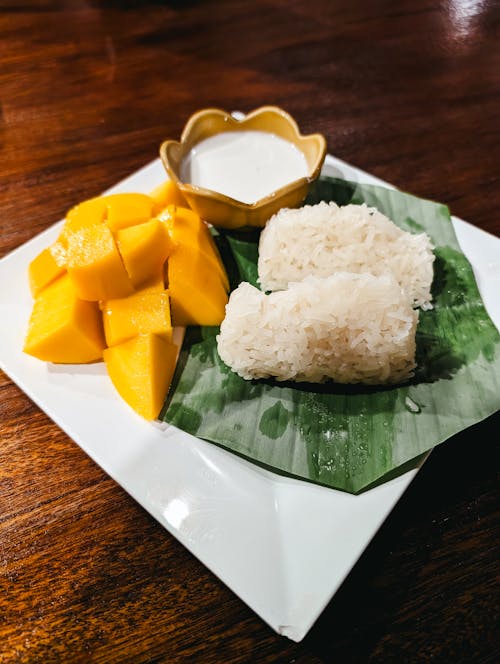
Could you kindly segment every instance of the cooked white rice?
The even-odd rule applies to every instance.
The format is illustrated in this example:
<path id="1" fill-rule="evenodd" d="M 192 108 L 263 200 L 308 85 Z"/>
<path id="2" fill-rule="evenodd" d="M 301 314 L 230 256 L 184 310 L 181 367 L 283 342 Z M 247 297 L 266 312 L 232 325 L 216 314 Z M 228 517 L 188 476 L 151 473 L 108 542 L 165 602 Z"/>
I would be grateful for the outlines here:
<path id="1" fill-rule="evenodd" d="M 288 289 L 267 295 L 247 283 L 242 283 L 231 295 L 217 340 L 219 355 L 227 365 L 245 379 L 273 377 L 280 381 L 286 380 L 316 382 L 331 378 L 340 383 L 357 383 L 376 384 L 404 382 L 410 377 L 415 366 L 415 332 L 418 315 L 395 280 L 389 275 L 378 277 L 368 274 L 338 273 L 327 278 L 309 277 L 299 283 L 291 284 Z"/>
<path id="2" fill-rule="evenodd" d="M 424 233 L 415 235 L 402 230 L 376 209 L 363 205 L 348 205 L 340 208 L 334 203 L 321 202 L 317 205 L 294 209 L 282 209 L 269 220 L 261 235 L 258 265 L 259 281 L 265 291 L 285 290 L 290 283 L 300 281 L 309 275 L 325 277 L 340 271 L 380 275 L 390 273 L 406 292 L 411 303 L 424 309 L 430 308 L 434 255 L 429 237 Z"/>

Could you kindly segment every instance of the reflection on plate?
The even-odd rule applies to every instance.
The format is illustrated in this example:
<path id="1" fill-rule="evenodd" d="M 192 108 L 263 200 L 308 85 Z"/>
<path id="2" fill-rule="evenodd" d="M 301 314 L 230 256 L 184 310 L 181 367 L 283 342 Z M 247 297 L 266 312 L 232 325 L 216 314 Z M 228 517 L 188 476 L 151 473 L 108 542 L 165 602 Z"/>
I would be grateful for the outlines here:
<path id="1" fill-rule="evenodd" d="M 297 641 L 303 638 L 415 475 L 415 469 L 358 497 L 272 474 L 218 448 L 167 425 L 147 423 L 129 409 L 113 389 L 103 365 L 55 367 L 22 354 L 21 345 L 32 304 L 25 271 L 30 260 L 56 237 L 60 228 L 58 223 L 0 261 L 0 315 L 4 321 L 0 343 L 0 366 L 81 448 L 276 631 Z M 484 302 L 496 326 L 500 328 L 500 303 L 496 295 L 500 282 L 500 240 L 454 218 L 458 240 L 474 268 Z M 157 159 L 109 191 L 150 191 L 164 179 L 164 170 Z M 373 184 L 386 184 L 332 157 L 326 157 L 325 174 Z"/>

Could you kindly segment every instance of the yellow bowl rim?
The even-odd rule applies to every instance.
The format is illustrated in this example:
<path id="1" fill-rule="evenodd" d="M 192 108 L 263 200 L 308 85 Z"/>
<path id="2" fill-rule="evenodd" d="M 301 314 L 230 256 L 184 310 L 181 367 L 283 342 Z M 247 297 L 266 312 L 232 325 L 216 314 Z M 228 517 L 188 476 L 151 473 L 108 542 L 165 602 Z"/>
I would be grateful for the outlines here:
<path id="1" fill-rule="evenodd" d="M 319 133 L 305 135 L 301 134 L 298 125 L 291 115 L 279 107 L 270 105 L 266 105 L 258 108 L 245 115 L 241 120 L 235 118 L 228 112 L 218 108 L 209 107 L 195 112 L 188 120 L 182 132 L 180 141 L 166 140 L 160 145 L 160 156 L 167 173 L 183 193 L 213 199 L 249 211 L 262 207 L 294 190 L 312 182 L 318 177 L 326 155 L 327 146 L 325 137 Z M 182 182 L 170 164 L 168 153 L 169 146 L 175 144 L 183 146 L 187 141 L 194 126 L 207 117 L 215 115 L 220 117 L 233 126 L 236 131 L 244 130 L 245 123 L 265 113 L 275 113 L 287 121 L 292 128 L 296 139 L 295 145 L 300 150 L 299 144 L 302 140 L 313 139 L 318 141 L 319 150 L 314 165 L 307 176 L 291 182 L 253 203 L 245 203 L 221 193 L 191 184 Z"/>

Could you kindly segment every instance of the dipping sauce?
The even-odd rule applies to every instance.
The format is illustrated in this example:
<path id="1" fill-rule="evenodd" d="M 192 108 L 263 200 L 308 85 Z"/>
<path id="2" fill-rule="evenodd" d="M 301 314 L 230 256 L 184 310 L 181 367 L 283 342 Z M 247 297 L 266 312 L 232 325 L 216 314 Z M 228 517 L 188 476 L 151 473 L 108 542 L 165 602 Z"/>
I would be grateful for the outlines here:
<path id="1" fill-rule="evenodd" d="M 272 133 L 250 130 L 220 133 L 203 140 L 193 148 L 181 164 L 180 175 L 183 182 L 221 193 L 243 203 L 252 204 L 291 182 L 308 176 L 308 165 L 304 155 L 294 144 Z"/>

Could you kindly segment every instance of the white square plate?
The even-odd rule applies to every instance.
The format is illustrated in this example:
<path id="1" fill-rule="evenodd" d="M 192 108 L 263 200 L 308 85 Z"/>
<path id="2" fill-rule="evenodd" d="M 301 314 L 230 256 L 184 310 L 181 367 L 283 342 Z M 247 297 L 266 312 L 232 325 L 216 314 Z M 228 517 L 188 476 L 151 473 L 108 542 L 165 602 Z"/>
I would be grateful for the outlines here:
<path id="1" fill-rule="evenodd" d="M 114 389 L 102 363 L 82 366 L 46 364 L 24 354 L 21 349 L 32 304 L 27 277 L 28 263 L 57 236 L 62 221 L 0 260 L 0 366 L 82 449 L 277 632 L 297 641 L 304 637 L 418 471 L 414 470 L 358 496 L 273 474 L 171 426 L 143 421 L 122 401 Z M 460 245 L 473 265 L 484 302 L 496 326 L 500 329 L 500 301 L 496 295 L 500 286 L 500 240 L 460 220 L 453 219 Z M 158 159 L 109 190 L 149 192 L 166 178 Z M 327 156 L 323 173 L 356 181 L 391 186 L 335 158 Z"/>

